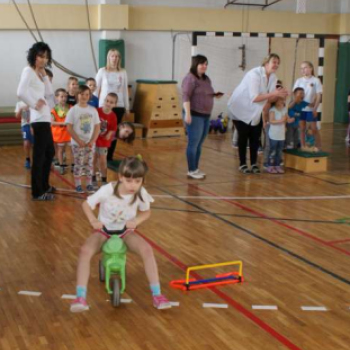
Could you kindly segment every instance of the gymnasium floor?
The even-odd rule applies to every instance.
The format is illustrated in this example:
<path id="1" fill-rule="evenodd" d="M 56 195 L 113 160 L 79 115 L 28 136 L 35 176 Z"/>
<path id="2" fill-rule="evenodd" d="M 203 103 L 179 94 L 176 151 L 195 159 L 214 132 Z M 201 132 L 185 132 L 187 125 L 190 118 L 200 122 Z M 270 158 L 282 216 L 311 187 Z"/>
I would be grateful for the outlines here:
<path id="1" fill-rule="evenodd" d="M 150 167 L 146 187 L 155 198 L 151 218 L 137 230 L 153 245 L 159 266 L 163 292 L 172 301 L 180 305 L 169 310 L 159 311 L 153 308 L 142 264 L 137 257 L 128 254 L 127 273 L 127 293 L 122 297 L 133 301 L 114 310 L 103 286 L 98 279 L 98 258 L 93 260 L 88 295 L 90 311 L 80 314 L 69 313 L 69 300 L 60 298 L 64 294 L 74 294 L 76 262 L 80 246 L 92 231 L 80 208 L 85 196 L 74 194 L 72 174 L 61 175 L 52 173 L 52 184 L 62 190 L 54 203 L 32 203 L 29 189 L 30 175 L 23 167 L 22 147 L 0 147 L 0 225 L 0 350 L 30 349 L 79 350 L 140 349 L 261 350 L 290 349 L 319 350 L 348 350 L 350 342 L 349 328 L 350 320 L 350 190 L 349 151 L 344 144 L 346 125 L 324 125 L 322 132 L 324 150 L 331 152 L 328 173 L 308 175 L 289 170 L 285 175 L 243 175 L 238 172 L 238 154 L 231 146 L 231 134 L 210 136 L 204 145 L 201 167 L 208 175 L 204 181 L 187 180 L 186 175 L 185 138 L 171 138 L 136 140 L 133 147 L 119 143 L 118 157 L 141 153 Z M 216 263 L 233 260 L 243 260 L 244 283 L 186 293 L 169 287 L 169 281 L 184 278 L 186 266 Z M 227 304 L 228 308 L 203 308 L 202 303 Z M 209 277 L 226 269 L 216 269 L 200 272 L 201 276 Z M 40 296 L 18 295 L 19 290 L 42 292 Z M 257 310 L 252 307 L 270 307 L 276 310 Z M 321 307 L 311 311 L 301 310 L 305 307 Z M 114 172 L 109 172 L 109 179 L 117 178 Z"/>

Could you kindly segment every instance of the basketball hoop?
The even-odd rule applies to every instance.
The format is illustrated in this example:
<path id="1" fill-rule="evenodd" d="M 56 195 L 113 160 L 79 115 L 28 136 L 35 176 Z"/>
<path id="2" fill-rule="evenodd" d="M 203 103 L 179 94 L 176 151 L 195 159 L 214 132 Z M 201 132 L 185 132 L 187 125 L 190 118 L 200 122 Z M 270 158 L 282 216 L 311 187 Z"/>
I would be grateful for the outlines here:
<path id="1" fill-rule="evenodd" d="M 299 14 L 305 14 L 306 12 L 306 0 L 296 0 L 296 13 Z"/>

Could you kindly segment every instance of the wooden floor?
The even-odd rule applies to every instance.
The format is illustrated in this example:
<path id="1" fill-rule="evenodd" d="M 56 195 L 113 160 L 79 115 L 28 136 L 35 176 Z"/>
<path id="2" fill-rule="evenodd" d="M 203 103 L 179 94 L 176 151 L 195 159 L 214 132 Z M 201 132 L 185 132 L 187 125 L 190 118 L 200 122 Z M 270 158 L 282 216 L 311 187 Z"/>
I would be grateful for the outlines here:
<path id="1" fill-rule="evenodd" d="M 30 201 L 30 173 L 24 169 L 22 150 L 19 146 L 0 148 L 0 224 L 0 349 L 110 350 L 135 349 L 263 350 L 288 349 L 321 350 L 348 350 L 350 346 L 350 194 L 349 149 L 345 147 L 345 125 L 325 125 L 322 131 L 325 150 L 331 152 L 328 173 L 310 175 L 289 171 L 284 175 L 242 175 L 237 171 L 238 161 L 237 151 L 231 148 L 231 135 L 211 135 L 204 144 L 201 167 L 208 175 L 204 182 L 186 179 L 185 138 L 168 138 L 136 141 L 133 147 L 119 144 L 118 157 L 141 153 L 150 166 L 146 187 L 156 198 L 151 219 L 139 228 L 139 233 L 147 238 L 155 249 L 160 271 L 163 291 L 171 301 L 180 302 L 179 306 L 162 312 L 153 308 L 143 268 L 137 256 L 128 255 L 127 292 L 124 297 L 133 301 L 113 309 L 103 286 L 98 280 L 98 257 L 93 261 L 88 296 L 91 311 L 81 314 L 69 313 L 69 300 L 61 299 L 62 294 L 75 294 L 75 272 L 79 248 L 91 231 L 80 206 L 85 196 L 63 191 L 54 203 L 39 203 Z M 245 282 L 241 284 L 186 293 L 169 288 L 169 281 L 183 278 L 186 266 L 223 262 L 242 259 Z M 55 171 L 51 177 L 53 186 L 72 191 L 73 181 L 71 174 L 61 176 Z M 228 304 L 228 309 L 203 308 L 202 303 Z M 22 290 L 42 292 L 40 297 L 17 295 Z M 328 311 L 302 311 L 301 306 L 325 307 Z M 254 310 L 253 306 L 276 306 L 279 310 Z M 202 276 L 213 275 L 221 270 L 203 271 Z M 115 178 L 115 173 L 109 172 L 109 179 Z"/>

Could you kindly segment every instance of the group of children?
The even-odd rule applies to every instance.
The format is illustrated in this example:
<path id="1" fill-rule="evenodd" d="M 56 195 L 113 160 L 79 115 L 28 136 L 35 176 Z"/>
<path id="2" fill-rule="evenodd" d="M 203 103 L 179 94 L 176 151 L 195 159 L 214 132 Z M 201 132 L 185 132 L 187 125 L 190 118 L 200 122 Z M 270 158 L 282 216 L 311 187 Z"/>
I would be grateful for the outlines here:
<path id="1" fill-rule="evenodd" d="M 265 147 L 265 153 L 264 166 L 267 172 L 273 174 L 282 174 L 285 172 L 282 166 L 282 155 L 283 149 L 299 149 L 306 150 L 306 140 L 308 140 L 308 147 L 313 142 L 309 137 L 313 138 L 313 134 L 311 128 L 300 128 L 300 123 L 310 123 L 314 121 L 309 119 L 307 113 L 303 113 L 303 110 L 307 107 L 313 107 L 313 105 L 305 101 L 305 93 L 303 88 L 298 87 L 294 89 L 292 99 L 287 109 L 285 99 L 279 97 L 272 105 L 268 112 L 265 129 L 266 138 Z"/>
<path id="2" fill-rule="evenodd" d="M 133 124 L 128 122 L 123 122 L 117 125 L 117 118 L 113 110 L 117 105 L 118 97 L 116 93 L 108 93 L 103 104 L 99 109 L 99 99 L 94 94 L 96 87 L 96 82 L 94 78 L 87 79 L 84 85 L 79 85 L 78 79 L 74 77 L 69 77 L 67 86 L 67 90 L 60 88 L 55 91 L 54 106 L 51 112 L 52 118 L 51 127 L 56 157 L 53 164 L 58 167 L 61 175 L 65 174 L 65 159 L 71 145 L 72 155 L 72 168 L 77 193 L 85 193 L 81 181 L 83 175 L 86 175 L 86 192 L 93 193 L 98 187 L 97 173 L 99 172 L 102 184 L 107 184 L 107 154 L 109 146 L 114 138 L 122 139 L 127 142 L 133 142 L 135 132 Z M 30 117 L 28 107 L 22 102 L 18 102 L 16 108 L 16 115 L 21 118 L 22 130 L 26 160 L 25 167 L 30 169 L 30 160 L 31 146 L 34 142 L 30 127 Z"/>

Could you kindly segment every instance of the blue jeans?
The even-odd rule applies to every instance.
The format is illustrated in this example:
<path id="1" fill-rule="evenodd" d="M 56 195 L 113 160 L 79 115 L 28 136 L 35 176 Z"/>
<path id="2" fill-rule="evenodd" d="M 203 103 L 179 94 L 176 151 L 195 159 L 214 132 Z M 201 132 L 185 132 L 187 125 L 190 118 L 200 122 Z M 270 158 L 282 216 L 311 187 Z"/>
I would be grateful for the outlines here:
<path id="1" fill-rule="evenodd" d="M 192 121 L 190 125 L 186 124 L 186 127 L 188 139 L 188 144 L 186 153 L 187 157 L 189 171 L 194 171 L 198 169 L 199 161 L 201 155 L 201 151 L 202 145 L 209 131 L 210 118 L 192 115 Z"/>
<path id="2" fill-rule="evenodd" d="M 280 166 L 281 161 L 282 157 L 282 153 L 284 146 L 285 141 L 283 140 L 274 140 L 270 139 L 269 161 L 268 165 L 271 166 Z"/>

